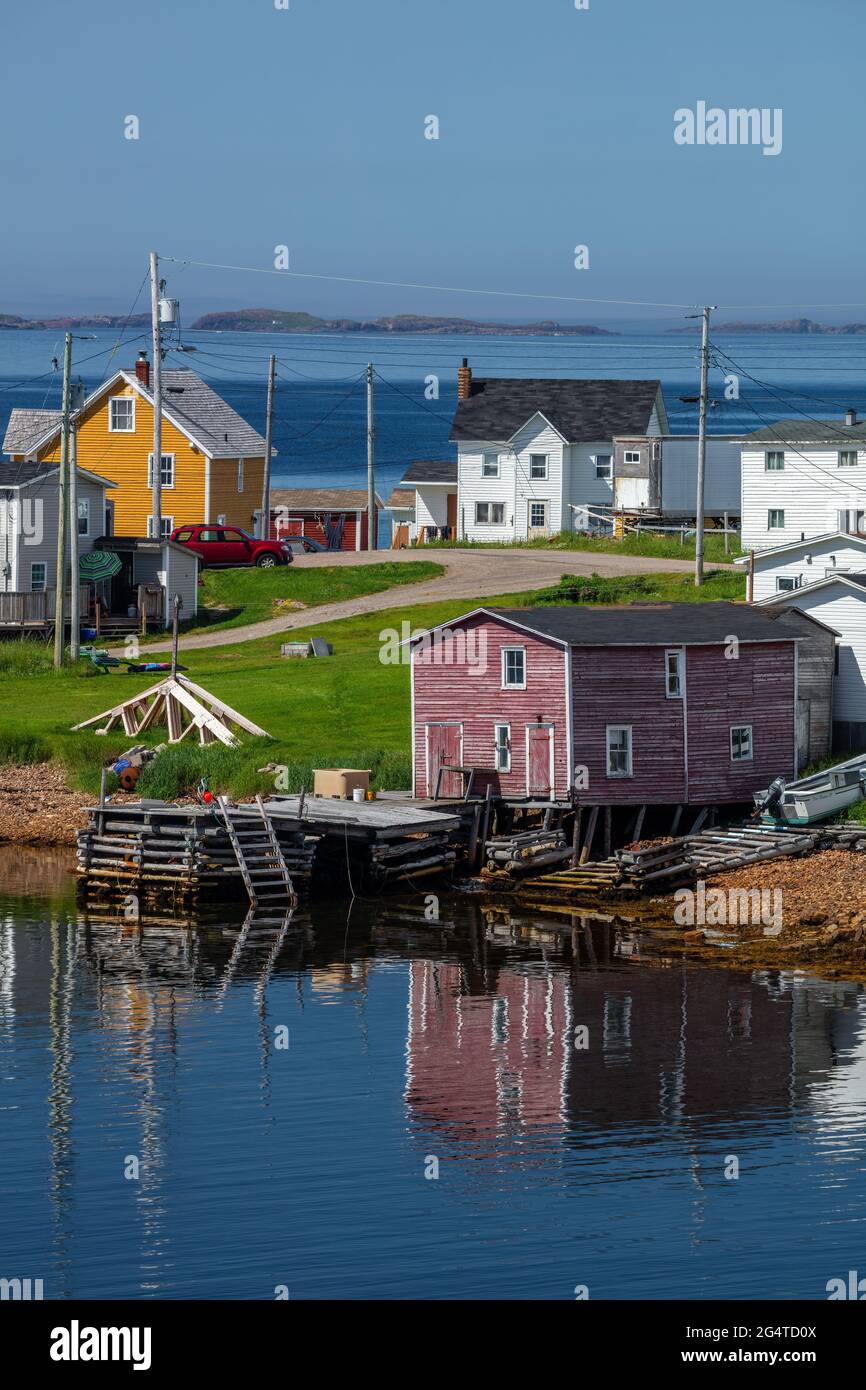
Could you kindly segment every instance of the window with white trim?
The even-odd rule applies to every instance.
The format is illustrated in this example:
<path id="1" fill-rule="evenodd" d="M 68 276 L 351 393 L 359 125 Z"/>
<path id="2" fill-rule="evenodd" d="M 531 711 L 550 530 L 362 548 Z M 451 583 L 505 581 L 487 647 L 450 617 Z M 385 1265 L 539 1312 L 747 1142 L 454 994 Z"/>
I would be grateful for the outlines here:
<path id="1" fill-rule="evenodd" d="M 785 455 L 784 451 L 778 450 L 770 450 L 765 452 L 765 471 L 784 471 L 785 463 Z"/>
<path id="2" fill-rule="evenodd" d="M 475 502 L 475 518 L 476 524 L 482 524 L 503 525 L 505 520 L 505 504 L 501 502 Z"/>
<path id="3" fill-rule="evenodd" d="M 175 454 L 161 454 L 161 488 L 175 488 Z M 148 454 L 148 486 L 153 487 L 153 453 Z"/>
<path id="4" fill-rule="evenodd" d="M 483 478 L 498 478 L 500 475 L 500 462 L 498 453 L 485 451 L 482 456 L 482 461 L 481 474 Z"/>
<path id="5" fill-rule="evenodd" d="M 768 529 L 784 529 L 785 525 L 785 513 L 784 509 L 768 509 Z"/>
<path id="6" fill-rule="evenodd" d="M 679 649 L 669 649 L 665 653 L 666 696 L 671 699 L 682 698 L 684 686 L 684 652 Z"/>
<path id="7" fill-rule="evenodd" d="M 785 592 L 795 590 L 802 586 L 802 581 L 801 576 L 778 576 L 776 580 L 776 588 L 777 592 Z"/>
<path id="8" fill-rule="evenodd" d="M 237 479 L 237 492 L 241 494 L 244 490 L 244 458 L 238 458 Z"/>
<path id="9" fill-rule="evenodd" d="M 174 520 L 173 516 L 169 516 L 161 515 L 161 536 L 165 538 L 169 537 L 174 528 Z M 153 515 L 149 515 L 147 522 L 147 535 L 151 538 L 155 537 L 154 519 Z"/>
<path id="10" fill-rule="evenodd" d="M 531 501 L 529 509 L 529 526 L 532 528 L 544 528 L 547 524 L 547 501 Z"/>
<path id="11" fill-rule="evenodd" d="M 46 561 L 33 561 L 30 566 L 30 592 L 44 592 L 46 587 Z"/>
<path id="12" fill-rule="evenodd" d="M 502 687 L 508 689 L 526 689 L 526 658 L 525 647 L 503 647 L 502 652 Z"/>
<path id="13" fill-rule="evenodd" d="M 135 399 L 131 396 L 121 396 L 109 398 L 109 432 L 135 432 Z"/>
<path id="14" fill-rule="evenodd" d="M 497 771 L 506 772 L 511 771 L 511 728 L 509 724 L 495 724 L 495 767 Z"/>
<path id="15" fill-rule="evenodd" d="M 545 454 L 530 454 L 529 465 L 529 475 L 531 480 L 546 480 L 548 476 L 548 456 Z"/>
<path id="16" fill-rule="evenodd" d="M 641 459 L 641 455 L 639 450 L 625 450 L 623 457 L 624 464 L 635 466 L 640 465 Z"/>
<path id="17" fill-rule="evenodd" d="M 88 498 L 78 499 L 77 506 L 77 517 L 78 535 L 81 537 L 89 537 L 90 509 L 90 502 Z"/>
<path id="18" fill-rule="evenodd" d="M 838 467 L 856 467 L 858 463 L 858 453 L 856 449 L 851 450 L 840 450 L 838 454 Z"/>
<path id="19" fill-rule="evenodd" d="M 597 480 L 610 480 L 612 477 L 612 454 L 599 454 L 595 456 L 595 475 Z"/>
<path id="20" fill-rule="evenodd" d="M 751 760 L 753 756 L 752 741 L 752 725 L 730 726 L 730 751 L 731 761 L 744 761 Z"/>
<path id="21" fill-rule="evenodd" d="M 628 777 L 632 775 L 632 726 L 607 726 L 606 733 L 606 743 L 607 777 Z"/>

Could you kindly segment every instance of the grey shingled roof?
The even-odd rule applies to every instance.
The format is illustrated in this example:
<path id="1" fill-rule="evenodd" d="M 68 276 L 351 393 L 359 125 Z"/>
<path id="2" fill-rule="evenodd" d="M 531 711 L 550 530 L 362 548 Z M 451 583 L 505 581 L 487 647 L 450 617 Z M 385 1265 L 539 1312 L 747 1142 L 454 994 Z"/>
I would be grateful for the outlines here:
<path id="1" fill-rule="evenodd" d="M 211 457 L 264 457 L 266 444 L 264 438 L 209 386 L 191 370 L 169 369 L 162 372 L 163 403 L 165 412 L 176 419 L 206 450 Z M 124 373 L 127 378 L 134 380 L 134 373 Z M 149 390 L 146 395 L 152 400 Z"/>
<path id="2" fill-rule="evenodd" d="M 400 482 L 407 483 L 458 483 L 458 465 L 456 460 L 430 461 L 413 460 Z"/>
<path id="3" fill-rule="evenodd" d="M 866 421 L 853 426 L 846 426 L 843 419 L 820 421 L 802 417 L 795 419 L 782 419 L 745 436 L 748 442 L 763 442 L 780 445 L 787 443 L 817 443 L 830 444 L 839 449 L 844 449 L 849 442 L 853 445 L 862 445 L 866 439 Z"/>
<path id="4" fill-rule="evenodd" d="M 797 640 L 792 635 L 780 633 L 778 624 L 767 614 L 752 606 L 723 601 L 705 603 L 641 603 L 618 606 L 543 606 L 527 609 L 494 608 L 487 611 L 512 621 L 538 634 L 574 646 L 722 644 L 732 635 L 745 642 L 756 642 Z"/>
<path id="5" fill-rule="evenodd" d="M 23 487 L 35 481 L 58 476 L 59 464 L 32 462 L 13 462 L 5 460 L 0 462 L 0 489 L 7 488 Z M 108 488 L 117 485 L 90 470 L 79 466 L 78 474 L 88 479 L 94 479 Z"/>
<path id="6" fill-rule="evenodd" d="M 386 501 L 385 506 L 389 509 L 413 509 L 415 505 L 415 494 L 414 490 L 395 487 L 391 492 Z"/>
<path id="7" fill-rule="evenodd" d="M 366 511 L 368 500 L 367 490 L 334 487 L 334 488 L 271 489 L 270 496 L 272 508 L 282 507 L 290 510 L 307 511 Z M 377 507 L 384 507 L 382 500 L 377 493 L 375 499 Z"/>
<path id="8" fill-rule="evenodd" d="M 209 386 L 193 372 L 185 369 L 164 369 L 162 375 L 164 413 L 173 418 L 210 457 L 217 458 L 264 457 L 265 439 Z M 53 429 L 60 430 L 61 412 L 17 409 L 12 412 L 3 447 L 5 452 L 25 453 Z M 118 378 L 138 386 L 147 399 L 152 402 L 152 393 L 137 381 L 134 372 L 123 371 Z"/>
<path id="9" fill-rule="evenodd" d="M 62 413 L 58 410 L 19 408 L 13 408 L 4 438 L 2 448 L 3 453 L 25 454 L 29 452 L 33 444 L 54 425 L 59 427 Z"/>
<path id="10" fill-rule="evenodd" d="M 612 439 L 616 434 L 646 434 L 660 383 L 656 380 L 472 378 L 470 397 L 458 401 L 450 436 L 451 440 L 508 440 L 539 411 L 569 443 Z"/>

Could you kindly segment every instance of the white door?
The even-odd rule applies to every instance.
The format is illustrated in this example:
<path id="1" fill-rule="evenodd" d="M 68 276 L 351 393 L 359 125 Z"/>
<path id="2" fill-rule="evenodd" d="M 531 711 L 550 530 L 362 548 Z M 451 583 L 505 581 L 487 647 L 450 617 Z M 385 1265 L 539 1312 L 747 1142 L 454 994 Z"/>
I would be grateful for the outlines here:
<path id="1" fill-rule="evenodd" d="M 528 504 L 528 540 L 543 538 L 549 536 L 549 523 L 550 503 L 546 500 L 530 500 Z"/>

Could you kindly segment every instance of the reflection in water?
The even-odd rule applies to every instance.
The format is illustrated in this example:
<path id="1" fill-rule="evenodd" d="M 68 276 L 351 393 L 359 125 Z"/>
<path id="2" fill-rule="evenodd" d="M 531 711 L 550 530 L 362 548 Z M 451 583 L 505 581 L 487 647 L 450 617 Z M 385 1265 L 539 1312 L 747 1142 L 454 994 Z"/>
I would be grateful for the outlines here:
<path id="1" fill-rule="evenodd" d="M 866 1212 L 862 1149 L 866 1118 L 866 1017 L 861 986 L 775 972 L 736 973 L 642 955 L 632 926 L 598 915 L 483 914 L 472 901 L 454 902 L 449 920 L 429 925 L 416 901 L 321 907 L 269 927 L 216 917 L 193 924 L 151 915 L 131 923 L 105 909 L 77 909 L 65 866 L 48 865 L 44 883 L 35 864 L 10 866 L 0 854 L 0 1052 L 3 1190 L 15 1193 L 0 1226 L 0 1276 L 44 1277 L 47 1296 L 272 1297 L 275 1284 L 288 1283 L 292 1296 L 568 1297 L 578 1281 L 601 1297 L 822 1297 L 826 1279 L 855 1266 Z M 438 1180 L 424 1177 L 430 1155 L 441 1160 Z M 731 1154 L 741 1166 L 736 1182 L 723 1175 Z"/>

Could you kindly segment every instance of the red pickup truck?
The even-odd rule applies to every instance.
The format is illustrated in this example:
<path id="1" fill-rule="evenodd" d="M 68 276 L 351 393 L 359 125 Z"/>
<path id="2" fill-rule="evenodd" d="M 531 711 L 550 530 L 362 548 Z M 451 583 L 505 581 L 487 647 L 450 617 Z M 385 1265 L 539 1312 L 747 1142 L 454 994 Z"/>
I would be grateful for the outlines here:
<path id="1" fill-rule="evenodd" d="M 223 526 L 186 525 L 175 528 L 169 537 L 172 541 L 189 548 L 200 556 L 203 567 L 233 567 L 254 565 L 261 568 L 268 568 L 293 562 L 292 550 L 287 543 L 275 540 L 259 540 L 249 536 L 238 528 Z"/>

